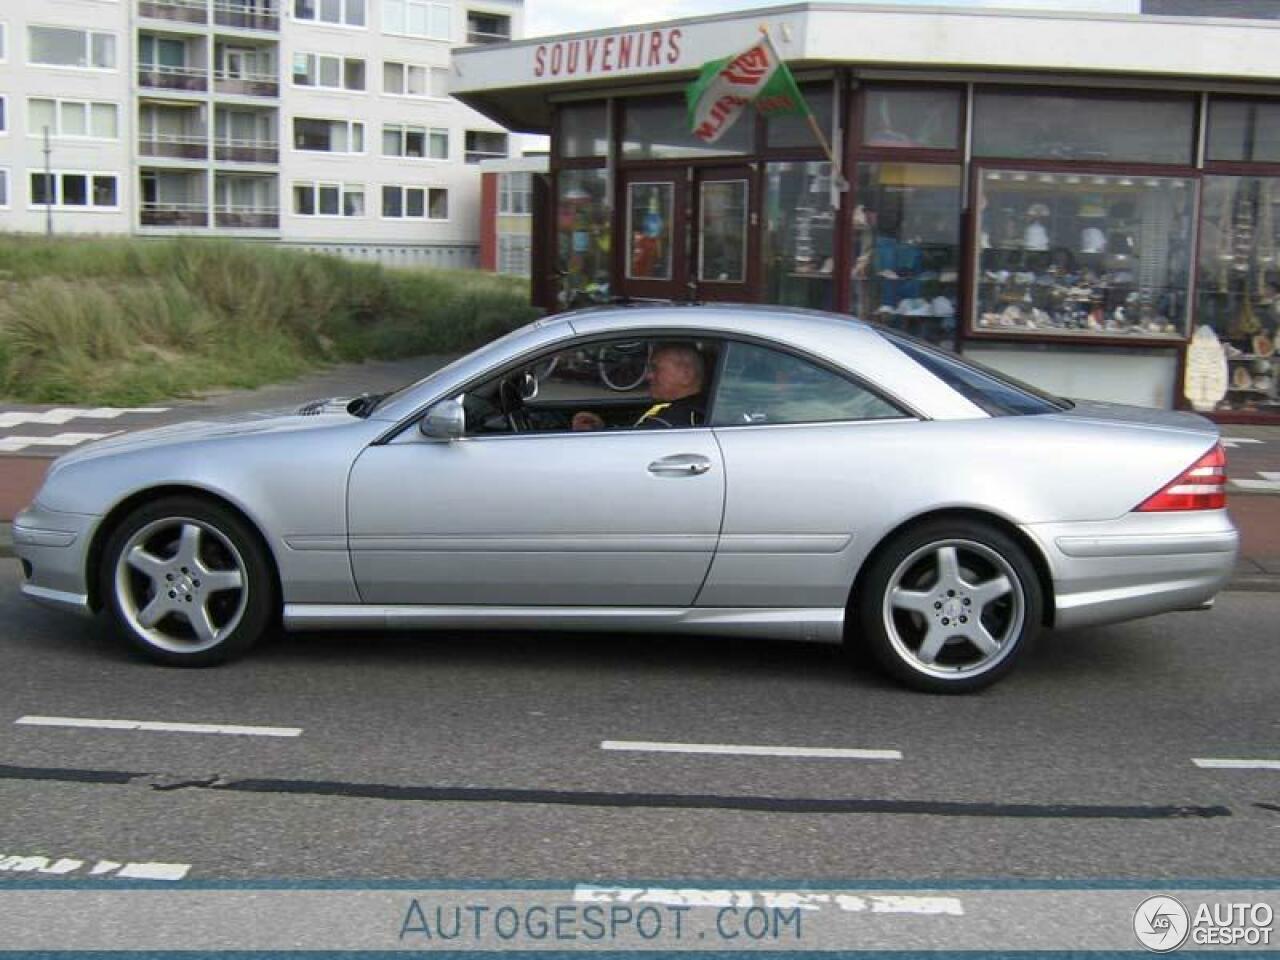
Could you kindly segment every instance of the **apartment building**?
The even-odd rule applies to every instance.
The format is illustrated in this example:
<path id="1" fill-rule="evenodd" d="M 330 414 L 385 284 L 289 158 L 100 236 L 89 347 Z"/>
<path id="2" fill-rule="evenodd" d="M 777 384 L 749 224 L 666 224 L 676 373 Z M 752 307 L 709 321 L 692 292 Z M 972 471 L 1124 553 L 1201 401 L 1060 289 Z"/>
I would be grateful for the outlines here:
<path id="1" fill-rule="evenodd" d="M 481 161 L 510 154 L 510 137 L 500 126 L 448 96 L 450 52 L 454 46 L 508 41 L 522 35 L 522 0 L 18 0 L 0 5 L 0 231 L 158 235 L 188 234 L 248 237 L 394 263 L 469 266 L 477 261 Z"/>

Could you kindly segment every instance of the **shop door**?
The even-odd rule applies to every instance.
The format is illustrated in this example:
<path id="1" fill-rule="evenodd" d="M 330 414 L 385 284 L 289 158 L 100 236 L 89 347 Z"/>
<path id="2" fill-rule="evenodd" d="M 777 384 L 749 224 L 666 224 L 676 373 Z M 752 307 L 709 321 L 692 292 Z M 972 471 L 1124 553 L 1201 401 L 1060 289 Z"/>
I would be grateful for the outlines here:
<path id="1" fill-rule="evenodd" d="M 693 256 L 690 266 L 691 288 L 697 300 L 751 302 L 758 300 L 756 239 L 751 227 L 757 218 L 755 211 L 754 171 L 748 166 L 700 169 L 694 177 L 694 205 Z"/>
<path id="2" fill-rule="evenodd" d="M 682 300 L 690 298 L 687 270 L 686 188 L 685 170 L 629 171 L 623 177 L 624 246 L 620 290 L 625 297 Z"/>

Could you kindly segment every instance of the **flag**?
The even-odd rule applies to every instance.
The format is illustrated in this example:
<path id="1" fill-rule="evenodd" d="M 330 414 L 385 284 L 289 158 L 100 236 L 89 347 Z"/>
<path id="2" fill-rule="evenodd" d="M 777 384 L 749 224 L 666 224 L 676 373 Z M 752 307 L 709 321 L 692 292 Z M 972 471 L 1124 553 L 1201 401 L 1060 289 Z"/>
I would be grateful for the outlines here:
<path id="1" fill-rule="evenodd" d="M 712 144 L 731 127 L 750 103 L 754 102 L 758 111 L 768 117 L 787 115 L 807 116 L 809 110 L 790 71 L 777 52 L 766 33 L 758 43 L 739 55 L 708 62 L 702 66 L 699 76 L 686 90 L 690 130 L 702 141 Z"/>

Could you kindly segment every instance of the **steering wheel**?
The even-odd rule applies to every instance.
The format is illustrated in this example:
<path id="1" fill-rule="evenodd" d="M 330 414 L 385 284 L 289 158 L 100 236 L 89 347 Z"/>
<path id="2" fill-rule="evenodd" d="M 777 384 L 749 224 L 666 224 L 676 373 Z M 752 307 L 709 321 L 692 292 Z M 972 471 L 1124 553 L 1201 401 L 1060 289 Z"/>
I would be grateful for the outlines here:
<path id="1" fill-rule="evenodd" d="M 523 399 L 514 377 L 509 376 L 502 379 L 499 386 L 499 398 L 504 416 L 508 425 L 513 433 L 527 432 L 533 429 L 533 425 L 525 408 Z"/>

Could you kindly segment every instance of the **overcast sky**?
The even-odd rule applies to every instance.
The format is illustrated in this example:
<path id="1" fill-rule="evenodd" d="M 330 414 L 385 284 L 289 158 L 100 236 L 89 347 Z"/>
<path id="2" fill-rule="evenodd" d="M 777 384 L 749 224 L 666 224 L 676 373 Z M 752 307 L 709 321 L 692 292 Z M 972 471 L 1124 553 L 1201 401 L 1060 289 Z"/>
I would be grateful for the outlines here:
<path id="1" fill-rule="evenodd" d="M 782 5 L 788 0 L 638 0 L 525 0 L 527 36 L 568 33 L 578 31 L 665 20 L 761 7 Z M 1043 9 L 1127 13 L 1139 13 L 1140 0 L 887 0 L 902 5 L 989 7 L 1011 9 Z M 876 0 L 882 5 L 886 0 Z"/>

